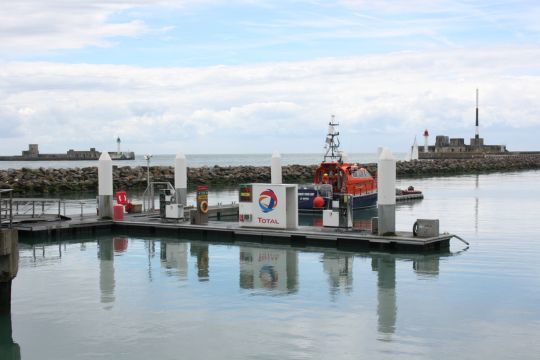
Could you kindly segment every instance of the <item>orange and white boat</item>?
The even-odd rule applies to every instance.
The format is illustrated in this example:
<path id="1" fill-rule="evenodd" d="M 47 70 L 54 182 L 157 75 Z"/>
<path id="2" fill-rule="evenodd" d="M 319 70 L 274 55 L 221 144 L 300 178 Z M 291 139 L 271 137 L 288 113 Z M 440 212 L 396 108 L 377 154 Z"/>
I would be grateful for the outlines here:
<path id="1" fill-rule="evenodd" d="M 352 202 L 352 209 L 358 209 L 367 208 L 376 206 L 377 200 L 377 181 L 368 170 L 357 164 L 343 161 L 343 155 L 339 148 L 339 133 L 337 129 L 338 124 L 332 116 L 326 141 L 326 153 L 323 160 L 315 172 L 313 184 L 305 185 L 300 186 L 298 190 L 299 211 L 318 211 L 330 208 L 333 200 L 343 194 L 347 194 Z"/>

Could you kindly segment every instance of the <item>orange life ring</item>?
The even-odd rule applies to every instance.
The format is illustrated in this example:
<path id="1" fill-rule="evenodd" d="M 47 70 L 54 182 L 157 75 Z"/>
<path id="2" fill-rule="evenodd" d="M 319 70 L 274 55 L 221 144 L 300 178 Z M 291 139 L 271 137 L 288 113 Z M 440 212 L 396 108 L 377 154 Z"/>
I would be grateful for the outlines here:
<path id="1" fill-rule="evenodd" d="M 201 213 L 206 214 L 208 213 L 208 202 L 206 201 L 202 201 L 200 204 L 200 209 L 199 209 Z"/>

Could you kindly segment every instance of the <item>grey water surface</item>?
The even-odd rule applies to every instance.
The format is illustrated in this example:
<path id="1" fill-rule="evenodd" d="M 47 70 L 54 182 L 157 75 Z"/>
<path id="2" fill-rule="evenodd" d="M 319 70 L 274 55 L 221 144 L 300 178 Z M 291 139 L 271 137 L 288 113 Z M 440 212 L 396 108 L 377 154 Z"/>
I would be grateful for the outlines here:
<path id="1" fill-rule="evenodd" d="M 21 243 L 20 271 L 13 283 L 12 317 L 0 318 L 0 353 L 18 359 L 440 359 L 537 359 L 540 355 L 540 178 L 540 171 L 403 180 L 398 185 L 405 186 L 411 183 L 425 192 L 425 200 L 397 205 L 397 229 L 410 229 L 416 218 L 440 218 L 441 230 L 458 234 L 470 242 L 470 248 L 453 239 L 449 251 L 425 253 L 380 251 L 351 252 L 242 243 L 233 245 L 193 238 L 152 237 L 116 234 L 39 244 Z M 372 210 L 364 214 L 356 214 L 356 223 L 360 225 L 375 214 Z M 301 216 L 302 224 L 318 224 L 317 216 Z M 235 198 L 235 191 L 228 191 L 223 198 Z"/>
<path id="2" fill-rule="evenodd" d="M 270 166 L 271 154 L 186 154 L 187 167 L 220 166 Z M 80 161 L 0 161 L 0 170 L 6 169 L 35 168 L 80 168 L 97 166 L 98 160 L 84 160 Z M 314 165 L 320 163 L 323 159 L 323 153 L 296 153 L 286 154 L 282 154 L 282 165 Z M 174 166 L 175 154 L 156 154 L 151 157 L 150 162 L 150 166 Z M 377 161 L 375 152 L 371 153 L 352 153 L 348 156 L 350 161 L 362 163 L 373 163 Z M 139 166 L 147 166 L 147 162 L 142 155 L 136 155 L 134 160 L 113 161 L 113 165 L 121 167 L 126 166 L 134 167 Z M 403 153 L 396 153 L 395 155 L 398 160 L 405 160 L 407 154 Z"/>

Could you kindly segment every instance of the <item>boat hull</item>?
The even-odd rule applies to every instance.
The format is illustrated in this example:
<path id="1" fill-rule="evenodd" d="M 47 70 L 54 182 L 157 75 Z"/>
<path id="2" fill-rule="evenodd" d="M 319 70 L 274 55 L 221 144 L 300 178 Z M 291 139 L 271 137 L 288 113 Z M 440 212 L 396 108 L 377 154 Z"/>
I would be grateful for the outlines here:
<path id="1" fill-rule="evenodd" d="M 322 196 L 325 201 L 324 207 L 320 208 L 315 208 L 313 205 L 314 200 L 319 194 L 318 189 L 304 188 L 300 188 L 298 192 L 298 208 L 300 212 L 316 211 L 320 211 L 331 208 L 331 200 L 332 200 L 330 196 Z M 351 195 L 352 206 L 353 210 L 369 208 L 376 207 L 377 203 L 377 194 L 375 191 L 374 193 L 359 195 Z"/>

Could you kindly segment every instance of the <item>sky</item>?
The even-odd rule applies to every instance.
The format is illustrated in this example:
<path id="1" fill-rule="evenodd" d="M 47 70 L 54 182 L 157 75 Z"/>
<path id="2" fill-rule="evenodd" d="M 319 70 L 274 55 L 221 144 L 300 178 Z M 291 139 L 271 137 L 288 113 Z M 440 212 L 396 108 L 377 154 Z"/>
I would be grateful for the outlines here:
<path id="1" fill-rule="evenodd" d="M 41 152 L 64 152 L 68 149 L 116 150 L 116 136 L 121 137 L 123 149 L 152 154 L 193 153 L 322 153 L 328 122 L 332 114 L 340 124 L 342 150 L 352 153 L 374 153 L 379 146 L 387 146 L 396 152 L 404 152 L 427 128 L 432 136 L 441 134 L 468 139 L 474 136 L 476 88 L 480 94 L 480 134 L 487 144 L 504 144 L 511 150 L 540 150 L 540 13 L 540 1 L 377 0 L 324 0 L 177 0 L 0 0 L 0 155 L 17 154 L 31 143 L 39 143 Z"/>

